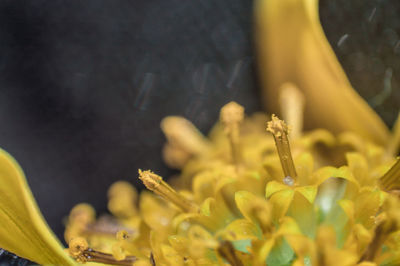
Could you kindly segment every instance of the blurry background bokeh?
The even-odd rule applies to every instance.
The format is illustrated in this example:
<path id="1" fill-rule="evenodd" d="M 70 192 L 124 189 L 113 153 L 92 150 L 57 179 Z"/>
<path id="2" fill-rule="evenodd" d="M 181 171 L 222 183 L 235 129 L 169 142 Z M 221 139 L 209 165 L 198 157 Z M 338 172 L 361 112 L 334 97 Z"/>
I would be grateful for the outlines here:
<path id="1" fill-rule="evenodd" d="M 76 1 L 25 1 L 1 0 L 0 8 L 0 146 L 12 154 L 23 167 L 34 195 L 48 223 L 61 239 L 64 228 L 62 220 L 73 206 L 80 202 L 89 202 L 101 213 L 106 211 L 106 191 L 110 184 L 119 179 L 127 180 L 142 188 L 137 179 L 137 168 L 151 169 L 166 177 L 174 173 L 163 164 L 160 153 L 164 138 L 159 128 L 160 119 L 168 115 L 183 115 L 206 133 L 218 117 L 219 107 L 233 99 L 245 106 L 247 114 L 260 109 L 253 45 L 252 0 L 189 0 L 108 1 L 104 0 Z M 384 119 L 390 127 L 393 123 L 400 106 L 399 78 L 400 73 L 400 0 L 321 0 L 321 20 L 329 40 L 353 85 Z"/>

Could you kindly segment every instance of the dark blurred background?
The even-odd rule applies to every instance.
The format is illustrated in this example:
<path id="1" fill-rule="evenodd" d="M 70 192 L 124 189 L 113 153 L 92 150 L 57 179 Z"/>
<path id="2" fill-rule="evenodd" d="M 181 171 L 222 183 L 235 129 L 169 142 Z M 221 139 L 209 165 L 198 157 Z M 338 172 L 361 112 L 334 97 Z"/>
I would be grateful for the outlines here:
<path id="1" fill-rule="evenodd" d="M 12 154 L 23 167 L 34 195 L 48 223 L 61 239 L 64 228 L 62 221 L 72 207 L 79 202 L 89 202 L 101 213 L 106 211 L 106 191 L 111 183 L 120 179 L 128 180 L 141 188 L 137 180 L 137 168 L 152 169 L 166 177 L 172 173 L 162 162 L 160 152 L 164 139 L 159 127 L 160 120 L 167 115 L 181 115 L 187 117 L 205 133 L 218 118 L 219 107 L 231 100 L 235 100 L 245 106 L 248 113 L 261 109 L 255 72 L 253 44 L 252 0 L 189 0 L 109 1 L 105 0 L 71 1 L 30 1 L 0 0 L 0 146 Z M 390 127 L 393 123 L 400 105 L 399 79 L 400 63 L 400 0 L 321 0 L 320 15 L 328 38 L 353 85 L 384 119 Z"/>

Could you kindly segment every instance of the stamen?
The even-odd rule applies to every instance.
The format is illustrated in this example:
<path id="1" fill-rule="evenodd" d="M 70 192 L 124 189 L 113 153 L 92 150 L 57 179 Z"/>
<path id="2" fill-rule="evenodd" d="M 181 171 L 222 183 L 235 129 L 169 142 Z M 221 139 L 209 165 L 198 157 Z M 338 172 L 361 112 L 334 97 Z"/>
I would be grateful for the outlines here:
<path id="1" fill-rule="evenodd" d="M 283 118 L 291 127 L 290 136 L 293 138 L 297 138 L 301 135 L 303 126 L 303 121 L 305 100 L 303 94 L 294 84 L 290 83 L 284 83 L 280 88 L 279 103 L 280 101 L 281 113 Z"/>
<path id="2" fill-rule="evenodd" d="M 243 266 L 243 264 L 236 255 L 235 252 L 235 250 L 231 242 L 227 241 L 223 241 L 218 248 L 217 251 L 220 256 L 227 260 L 230 265 L 235 266 Z"/>
<path id="3" fill-rule="evenodd" d="M 393 217 L 387 217 L 386 213 L 382 213 L 378 218 L 376 222 L 378 224 L 375 229 L 374 237 L 368 246 L 361 258 L 360 261 L 374 261 L 375 257 L 381 252 L 383 244 L 387 239 L 392 232 L 396 231 L 398 227 L 396 223 L 393 219 Z M 395 206 L 389 206 L 390 208 Z M 385 203 L 388 204 L 388 202 Z"/>
<path id="4" fill-rule="evenodd" d="M 279 119 L 276 115 L 272 115 L 272 121 L 268 122 L 267 127 L 267 131 L 273 135 L 282 167 L 285 176 L 284 180 L 289 181 L 291 178 L 295 182 L 297 175 L 293 161 L 291 153 L 290 148 L 288 137 L 288 127 L 284 121 Z"/>
<path id="5" fill-rule="evenodd" d="M 88 204 L 84 203 L 80 203 L 73 208 L 70 213 L 64 235 L 66 241 L 68 242 L 72 239 L 86 233 L 86 228 L 93 224 L 95 220 L 96 215 L 93 207 Z"/>
<path id="6" fill-rule="evenodd" d="M 168 141 L 164 147 L 163 152 L 163 158 L 166 164 L 171 168 L 180 169 L 187 163 L 191 156 L 205 152 L 210 148 L 210 144 L 206 137 L 189 121 L 183 117 L 175 116 L 168 116 L 161 121 L 161 128 Z"/>
<path id="7" fill-rule="evenodd" d="M 241 157 L 239 143 L 239 124 L 243 121 L 244 117 L 244 108 L 240 105 L 233 101 L 223 106 L 220 112 L 220 121 L 224 124 L 225 128 L 224 129 L 229 139 L 230 143 L 233 161 L 237 165 L 241 162 Z"/>
<path id="8" fill-rule="evenodd" d="M 143 171 L 139 169 L 139 178 L 149 190 L 150 190 L 164 198 L 166 200 L 171 202 L 181 209 L 186 212 L 195 212 L 198 210 L 198 206 L 185 198 L 168 185 L 167 183 L 163 181 L 161 177 L 149 170 Z"/>
<path id="9" fill-rule="evenodd" d="M 399 151 L 400 147 L 400 113 L 399 113 L 395 123 L 392 130 L 392 134 L 386 148 L 386 155 L 389 157 L 393 157 L 397 155 Z"/>
<path id="10" fill-rule="evenodd" d="M 385 191 L 398 190 L 400 189 L 400 159 L 398 159 L 394 165 L 389 169 L 383 177 L 381 177 L 380 181 L 379 181 L 381 189 Z"/>
<path id="11" fill-rule="evenodd" d="M 386 235 L 382 233 L 383 229 L 383 223 L 376 227 L 374 237 L 368 246 L 366 250 L 362 256 L 360 260 L 360 262 L 365 261 L 374 261 L 374 259 L 377 254 L 382 246 L 382 244 L 386 238 Z"/>
<path id="12" fill-rule="evenodd" d="M 128 256 L 122 260 L 117 260 L 110 254 L 97 251 L 92 249 L 88 247 L 88 242 L 83 238 L 79 237 L 71 240 L 69 244 L 69 251 L 70 255 L 80 263 L 91 262 L 102 263 L 106 264 L 119 265 L 132 265 L 138 259 L 134 256 Z"/>
<path id="13" fill-rule="evenodd" d="M 169 143 L 173 146 L 178 147 L 183 150 L 190 154 L 196 154 L 201 153 L 208 149 L 209 145 L 209 141 L 202 134 L 191 122 L 186 119 L 182 117 L 176 116 L 168 116 L 161 121 L 161 128 L 167 139 Z"/>
<path id="14" fill-rule="evenodd" d="M 185 150 L 175 145 L 171 145 L 168 141 L 164 146 L 162 150 L 162 154 L 164 162 L 171 168 L 176 169 L 182 169 L 191 157 L 192 155 Z"/>

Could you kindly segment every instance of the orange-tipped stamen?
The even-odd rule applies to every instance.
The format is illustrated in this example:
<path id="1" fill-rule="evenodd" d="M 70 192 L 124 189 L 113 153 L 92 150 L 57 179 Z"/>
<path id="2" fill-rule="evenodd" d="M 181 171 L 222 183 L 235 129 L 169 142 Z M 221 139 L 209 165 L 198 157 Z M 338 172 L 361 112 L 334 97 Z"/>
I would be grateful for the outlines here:
<path id="1" fill-rule="evenodd" d="M 159 195 L 168 201 L 172 203 L 181 209 L 186 212 L 194 212 L 198 210 L 198 206 L 185 198 L 177 192 L 165 182 L 163 181 L 162 177 L 156 174 L 149 170 L 143 171 L 139 169 L 139 179 L 143 182 L 147 189 L 148 189 Z"/>
<path id="2" fill-rule="evenodd" d="M 240 105 L 235 102 L 230 102 L 221 108 L 220 115 L 220 120 L 225 126 L 224 130 L 228 137 L 229 138 L 232 155 L 233 162 L 237 165 L 241 162 L 241 156 L 239 144 L 239 127 L 244 118 L 244 108 Z"/>
<path id="3" fill-rule="evenodd" d="M 267 125 L 267 131 L 273 135 L 282 167 L 285 176 L 284 178 L 284 182 L 289 185 L 293 185 L 297 175 L 291 153 L 290 148 L 288 137 L 288 127 L 284 121 L 279 119 L 276 115 L 272 115 L 272 119 Z"/>

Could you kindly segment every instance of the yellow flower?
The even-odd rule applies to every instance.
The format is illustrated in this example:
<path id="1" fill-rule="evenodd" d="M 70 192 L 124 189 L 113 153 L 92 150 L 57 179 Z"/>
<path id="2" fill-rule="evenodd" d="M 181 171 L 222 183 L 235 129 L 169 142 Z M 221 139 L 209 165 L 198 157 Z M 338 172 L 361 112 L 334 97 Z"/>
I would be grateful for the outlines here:
<path id="1" fill-rule="evenodd" d="M 379 118 L 351 87 L 326 40 L 319 23 L 317 0 L 258 0 L 256 7 L 260 69 L 269 75 L 260 75 L 267 88 L 265 94 L 270 110 L 281 114 L 291 127 L 274 115 L 265 129 L 269 117 L 260 113 L 247 117 L 242 106 L 231 101 L 221 109 L 220 119 L 207 137 L 203 136 L 192 123 L 181 117 L 166 117 L 160 126 L 168 139 L 162 153 L 167 164 L 182 171 L 180 176 L 167 183 L 153 171 L 139 169 L 139 177 L 150 191 L 138 192 L 129 183 L 120 181 L 111 186 L 108 193 L 108 208 L 113 216 L 98 216 L 89 204 L 80 204 L 71 209 L 64 236 L 69 248 L 66 252 L 43 220 L 28 187 L 21 169 L 11 156 L 0 149 L 0 247 L 41 264 L 68 265 L 91 262 L 119 265 L 394 265 L 400 263 L 400 160 L 395 160 L 400 140 L 400 119 L 391 134 Z M 303 131 L 303 121 L 306 129 L 313 131 Z"/>

